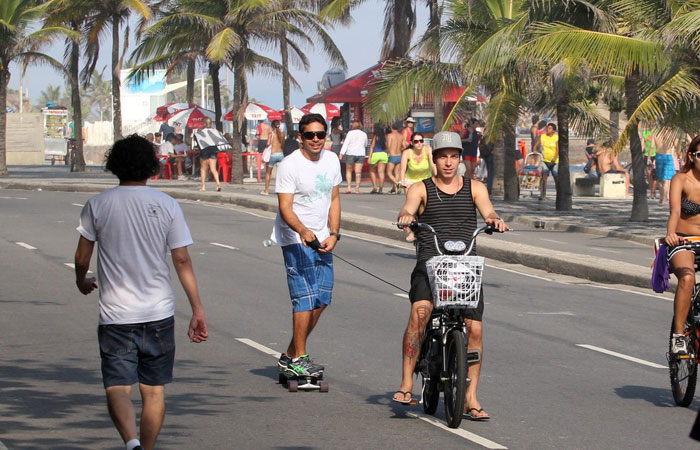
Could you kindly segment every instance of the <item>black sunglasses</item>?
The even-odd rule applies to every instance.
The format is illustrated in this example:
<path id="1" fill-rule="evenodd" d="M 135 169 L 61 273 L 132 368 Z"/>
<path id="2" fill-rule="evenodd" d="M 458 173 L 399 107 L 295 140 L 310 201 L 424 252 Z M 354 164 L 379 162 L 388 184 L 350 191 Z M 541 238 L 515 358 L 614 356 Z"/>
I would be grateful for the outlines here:
<path id="1" fill-rule="evenodd" d="M 425 141 L 422 139 L 417 139 L 413 140 L 413 143 L 422 143 Z"/>
<path id="2" fill-rule="evenodd" d="M 302 133 L 303 138 L 307 140 L 312 140 L 315 136 L 319 139 L 325 139 L 328 132 L 324 131 L 306 131 Z"/>

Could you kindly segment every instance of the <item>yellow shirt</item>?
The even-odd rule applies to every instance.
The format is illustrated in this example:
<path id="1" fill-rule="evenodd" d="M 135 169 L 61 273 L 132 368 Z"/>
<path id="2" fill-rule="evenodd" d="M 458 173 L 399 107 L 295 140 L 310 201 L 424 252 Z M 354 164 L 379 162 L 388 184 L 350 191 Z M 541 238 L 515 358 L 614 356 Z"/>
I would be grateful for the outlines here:
<path id="1" fill-rule="evenodd" d="M 544 162 L 546 162 L 558 164 L 559 158 L 557 152 L 557 146 L 559 138 L 557 134 L 550 136 L 544 134 L 540 136 L 541 153 L 542 152 Z M 557 155 L 556 161 L 553 161 L 555 154 Z"/>

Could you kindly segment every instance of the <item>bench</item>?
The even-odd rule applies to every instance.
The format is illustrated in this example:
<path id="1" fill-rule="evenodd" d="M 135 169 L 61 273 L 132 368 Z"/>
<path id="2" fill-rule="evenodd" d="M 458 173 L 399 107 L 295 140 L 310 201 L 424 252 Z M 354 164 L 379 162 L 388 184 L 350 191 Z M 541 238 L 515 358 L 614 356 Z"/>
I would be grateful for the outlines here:
<path id="1" fill-rule="evenodd" d="M 626 177 L 625 173 L 606 173 L 601 175 L 600 182 L 600 196 L 606 198 L 626 198 L 627 194 Z"/>
<path id="2" fill-rule="evenodd" d="M 599 184 L 599 180 L 595 177 L 590 177 L 583 173 L 571 173 L 571 184 L 572 194 L 575 196 L 595 196 L 595 186 Z"/>

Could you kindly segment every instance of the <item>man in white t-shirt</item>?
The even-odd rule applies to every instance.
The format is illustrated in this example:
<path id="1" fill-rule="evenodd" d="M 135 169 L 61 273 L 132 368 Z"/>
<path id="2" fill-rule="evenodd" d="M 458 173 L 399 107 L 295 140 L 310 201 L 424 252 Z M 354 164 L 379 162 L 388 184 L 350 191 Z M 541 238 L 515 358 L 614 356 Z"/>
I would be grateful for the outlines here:
<path id="1" fill-rule="evenodd" d="M 273 240 L 282 247 L 287 279 L 293 310 L 293 335 L 287 351 L 281 355 L 278 364 L 279 371 L 289 376 L 323 376 L 323 366 L 314 363 L 306 351 L 306 342 L 325 308 L 330 304 L 334 280 L 332 251 L 340 238 L 340 208 L 339 185 L 342 181 L 339 160 L 335 153 L 323 150 L 326 138 L 327 124 L 320 114 L 308 114 L 303 116 L 299 124 L 301 139 L 301 148 L 283 159 L 279 166 L 276 181 L 279 209 L 272 235 Z"/>
<path id="2" fill-rule="evenodd" d="M 82 294 L 87 295 L 99 286 L 99 320 L 98 333 L 103 381 L 110 415 L 128 450 L 152 449 L 161 427 L 165 412 L 164 385 L 172 381 L 175 348 L 174 329 L 175 297 L 166 256 L 170 249 L 174 266 L 192 309 L 192 315 L 187 334 L 192 342 L 204 342 L 208 336 L 205 316 L 187 247 L 193 243 L 180 206 L 172 197 L 146 186 L 147 180 L 159 171 L 159 163 L 153 145 L 141 136 L 133 135 L 116 142 L 107 156 L 106 169 L 119 177 L 119 185 L 88 200 L 82 210 L 78 229 L 80 236 L 75 256 L 76 285 Z M 143 404 L 139 442 L 131 394 L 132 385 L 138 381 Z M 97 278 L 86 278 L 95 243 L 98 241 Z"/>

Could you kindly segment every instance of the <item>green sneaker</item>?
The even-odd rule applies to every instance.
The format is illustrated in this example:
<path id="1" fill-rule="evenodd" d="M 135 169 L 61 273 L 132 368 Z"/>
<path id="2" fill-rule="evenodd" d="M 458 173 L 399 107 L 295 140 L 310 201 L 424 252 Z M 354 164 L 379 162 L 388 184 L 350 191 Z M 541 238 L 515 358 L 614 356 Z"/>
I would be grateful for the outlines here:
<path id="1" fill-rule="evenodd" d="M 294 359 L 289 363 L 289 368 L 293 371 L 296 376 L 312 376 L 316 377 L 323 374 L 324 367 L 313 362 L 308 354 Z"/>

